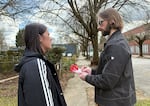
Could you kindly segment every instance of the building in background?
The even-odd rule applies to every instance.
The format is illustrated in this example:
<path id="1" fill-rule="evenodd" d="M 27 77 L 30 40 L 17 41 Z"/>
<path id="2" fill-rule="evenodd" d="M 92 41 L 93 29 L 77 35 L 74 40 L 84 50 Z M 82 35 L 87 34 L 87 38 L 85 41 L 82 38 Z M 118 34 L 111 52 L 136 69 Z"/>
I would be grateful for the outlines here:
<path id="1" fill-rule="evenodd" d="M 67 56 L 78 55 L 79 51 L 79 47 L 77 43 L 70 43 L 66 44 L 54 44 L 51 46 L 56 47 L 60 47 L 65 49 L 65 53 L 64 51 L 63 56 Z"/>
<path id="2" fill-rule="evenodd" d="M 143 34 L 149 34 L 150 37 L 150 23 L 146 24 L 145 24 L 130 30 L 124 33 L 124 34 L 126 37 L 130 37 L 138 35 L 139 36 Z M 129 44 L 131 49 L 132 54 L 137 54 L 135 55 L 139 54 L 139 45 L 134 41 L 136 40 L 131 40 L 130 42 L 129 40 Z M 145 40 L 142 46 L 143 50 L 143 55 L 150 55 L 150 39 L 146 39 L 148 40 Z"/>

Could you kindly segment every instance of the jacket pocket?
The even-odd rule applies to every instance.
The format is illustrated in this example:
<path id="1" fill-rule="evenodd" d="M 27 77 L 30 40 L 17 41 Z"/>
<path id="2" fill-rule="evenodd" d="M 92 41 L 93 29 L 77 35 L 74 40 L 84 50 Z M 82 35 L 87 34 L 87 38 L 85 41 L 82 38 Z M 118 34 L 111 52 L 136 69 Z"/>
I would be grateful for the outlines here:
<path id="1" fill-rule="evenodd" d="M 125 78 L 131 77 L 133 69 L 132 70 L 132 65 L 130 59 L 129 61 L 126 65 L 125 67 L 124 74 Z"/>

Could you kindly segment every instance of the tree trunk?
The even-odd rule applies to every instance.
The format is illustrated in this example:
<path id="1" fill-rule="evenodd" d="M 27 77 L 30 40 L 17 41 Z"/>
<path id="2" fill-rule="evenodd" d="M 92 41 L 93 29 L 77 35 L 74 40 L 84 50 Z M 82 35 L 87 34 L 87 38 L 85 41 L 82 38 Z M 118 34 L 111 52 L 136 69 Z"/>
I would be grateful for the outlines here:
<path id="1" fill-rule="evenodd" d="M 143 45 L 142 47 L 143 43 L 139 43 L 139 56 L 142 57 L 143 57 L 143 47 L 142 49 Z"/>
<path id="2" fill-rule="evenodd" d="M 91 62 L 91 65 L 98 65 L 99 58 L 98 53 L 98 36 L 96 35 L 95 34 L 93 39 L 92 39 L 93 53 L 93 58 Z"/>
<path id="3" fill-rule="evenodd" d="M 86 48 L 86 59 L 89 59 L 89 55 L 88 48 Z"/>

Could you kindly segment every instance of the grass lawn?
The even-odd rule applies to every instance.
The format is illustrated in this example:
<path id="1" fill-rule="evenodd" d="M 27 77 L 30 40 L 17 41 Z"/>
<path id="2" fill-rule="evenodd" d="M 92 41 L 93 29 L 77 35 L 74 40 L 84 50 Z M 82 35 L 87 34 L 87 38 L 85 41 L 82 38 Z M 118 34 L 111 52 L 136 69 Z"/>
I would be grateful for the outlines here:
<path id="1" fill-rule="evenodd" d="M 135 106 L 150 106 L 150 98 L 146 96 L 144 96 L 144 92 L 142 90 L 138 89 L 136 89 L 137 102 Z"/>
<path id="2" fill-rule="evenodd" d="M 14 79 L 16 80 L 11 80 L 4 83 L 0 83 L 0 106 L 17 106 L 17 90 L 18 86 L 17 82 L 18 84 L 18 79 Z"/>
<path id="3" fill-rule="evenodd" d="M 0 106 L 18 106 L 17 103 L 17 97 L 0 97 Z"/>
<path id="4" fill-rule="evenodd" d="M 136 106 L 150 106 L 150 99 L 148 100 L 138 100 Z"/>

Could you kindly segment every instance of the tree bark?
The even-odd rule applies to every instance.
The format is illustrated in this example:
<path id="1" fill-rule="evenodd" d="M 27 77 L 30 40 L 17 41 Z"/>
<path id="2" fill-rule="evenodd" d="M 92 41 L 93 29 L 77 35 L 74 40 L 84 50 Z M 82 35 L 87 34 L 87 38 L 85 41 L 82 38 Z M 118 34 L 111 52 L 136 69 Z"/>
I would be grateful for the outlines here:
<path id="1" fill-rule="evenodd" d="M 93 58 L 91 62 L 91 65 L 98 65 L 99 58 L 98 47 L 98 35 L 94 35 L 94 38 L 92 40 L 93 52 L 94 50 L 93 54 Z"/>
<path id="2" fill-rule="evenodd" d="M 142 42 L 140 43 L 139 41 L 139 56 L 142 57 L 143 57 L 143 45 L 142 47 L 143 43 Z"/>

